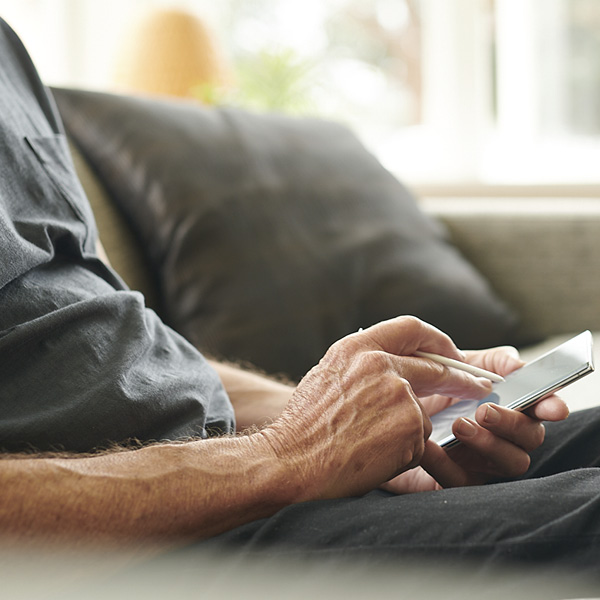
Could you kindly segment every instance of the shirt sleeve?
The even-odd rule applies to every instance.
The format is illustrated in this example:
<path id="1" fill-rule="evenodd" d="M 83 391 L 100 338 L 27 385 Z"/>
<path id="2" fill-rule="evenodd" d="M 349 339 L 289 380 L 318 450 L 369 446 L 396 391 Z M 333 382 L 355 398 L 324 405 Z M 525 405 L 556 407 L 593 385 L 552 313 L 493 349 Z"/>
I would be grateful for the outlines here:
<path id="1" fill-rule="evenodd" d="M 0 401 L 0 446 L 10 451 L 29 449 L 87 451 L 134 439 L 142 441 L 168 440 L 232 432 L 235 427 L 233 410 L 217 375 L 195 348 L 164 324 L 153 311 L 145 308 L 142 295 L 136 292 L 117 290 L 88 270 L 66 261 L 55 261 L 23 276 L 0 291 Z"/>

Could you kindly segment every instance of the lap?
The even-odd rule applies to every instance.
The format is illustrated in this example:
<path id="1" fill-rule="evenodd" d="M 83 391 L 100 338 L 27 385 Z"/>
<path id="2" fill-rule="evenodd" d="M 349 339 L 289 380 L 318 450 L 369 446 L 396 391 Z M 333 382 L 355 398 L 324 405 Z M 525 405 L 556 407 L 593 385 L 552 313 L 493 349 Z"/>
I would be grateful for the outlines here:
<path id="1" fill-rule="evenodd" d="M 597 440 L 600 411 L 594 409 L 573 415 L 563 424 L 549 424 L 546 444 L 537 452 L 528 476 L 519 480 L 498 482 L 489 485 L 399 496 L 377 491 L 363 497 L 305 503 L 288 507 L 272 517 L 246 525 L 212 540 L 208 545 L 222 545 L 248 551 L 313 555 L 366 556 L 373 557 L 466 559 L 487 565 L 516 561 L 584 568 L 598 575 L 596 549 L 600 543 L 600 444 Z"/>

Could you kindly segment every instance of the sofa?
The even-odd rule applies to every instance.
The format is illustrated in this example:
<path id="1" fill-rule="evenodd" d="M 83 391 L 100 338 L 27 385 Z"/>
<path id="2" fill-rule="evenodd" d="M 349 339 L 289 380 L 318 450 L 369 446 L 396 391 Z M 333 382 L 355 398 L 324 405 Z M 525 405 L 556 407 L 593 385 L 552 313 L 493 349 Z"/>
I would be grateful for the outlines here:
<path id="1" fill-rule="evenodd" d="M 133 97 L 78 90 L 53 89 L 64 122 L 77 172 L 92 206 L 107 259 L 130 287 L 143 293 L 149 306 L 205 353 L 216 358 L 250 364 L 263 371 L 297 381 L 335 338 L 395 314 L 416 314 L 449 332 L 462 347 L 483 347 L 506 343 L 518 346 L 527 360 L 584 329 L 600 332 L 600 314 L 594 302 L 600 293 L 600 204 L 594 199 L 469 198 L 418 199 L 377 161 L 345 126 L 325 121 L 255 114 L 232 108 L 207 108 L 174 99 Z M 596 373 L 562 391 L 572 411 L 596 404 Z"/>

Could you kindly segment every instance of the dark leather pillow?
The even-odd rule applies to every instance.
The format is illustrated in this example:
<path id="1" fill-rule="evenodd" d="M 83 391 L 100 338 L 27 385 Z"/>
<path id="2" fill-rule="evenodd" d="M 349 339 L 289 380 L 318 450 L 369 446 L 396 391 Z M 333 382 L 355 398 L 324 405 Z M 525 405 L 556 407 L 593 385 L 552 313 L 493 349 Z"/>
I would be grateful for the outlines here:
<path id="1" fill-rule="evenodd" d="M 158 278 L 165 320 L 207 354 L 232 360 L 247 361 L 266 371 L 298 379 L 315 364 L 333 341 L 360 328 L 400 314 L 416 315 L 449 333 L 461 347 L 477 348 L 506 342 L 516 319 L 476 271 L 447 240 L 442 226 L 422 213 L 406 188 L 382 167 L 347 128 L 331 122 L 252 113 L 230 108 L 204 108 L 188 102 L 129 97 L 76 90 L 53 90 L 67 129 L 139 236 Z"/>

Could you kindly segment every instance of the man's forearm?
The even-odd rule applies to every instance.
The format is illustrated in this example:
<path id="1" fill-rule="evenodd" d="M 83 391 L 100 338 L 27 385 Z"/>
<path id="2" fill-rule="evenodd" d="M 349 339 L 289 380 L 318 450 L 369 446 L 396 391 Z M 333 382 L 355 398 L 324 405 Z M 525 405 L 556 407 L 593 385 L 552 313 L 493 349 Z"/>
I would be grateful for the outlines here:
<path id="1" fill-rule="evenodd" d="M 133 451 L 115 452 L 87 458 L 33 458 L 0 460 L 0 487 L 3 498 L 0 508 L 0 531 L 21 540 L 52 541 L 131 542 L 146 540 L 164 541 L 200 539 L 215 535 L 248 521 L 271 515 L 280 508 L 301 498 L 290 485 L 288 474 L 259 435 L 222 438 L 179 444 L 161 444 Z"/>

